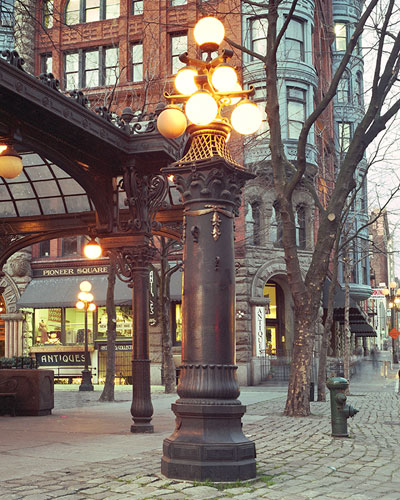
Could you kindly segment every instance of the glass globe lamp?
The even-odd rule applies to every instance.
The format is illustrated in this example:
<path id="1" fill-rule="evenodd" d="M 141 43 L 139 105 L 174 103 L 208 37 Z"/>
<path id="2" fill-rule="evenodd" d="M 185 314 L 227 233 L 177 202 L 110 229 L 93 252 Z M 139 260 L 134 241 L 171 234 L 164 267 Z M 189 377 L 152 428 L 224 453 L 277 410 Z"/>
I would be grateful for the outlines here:
<path id="1" fill-rule="evenodd" d="M 80 301 L 78 301 L 75 306 L 78 309 L 83 310 L 85 306 L 84 302 Z"/>
<path id="2" fill-rule="evenodd" d="M 86 293 L 90 292 L 92 288 L 92 284 L 88 281 L 85 280 L 80 283 L 80 289 L 82 292 L 86 292 Z"/>
<path id="3" fill-rule="evenodd" d="M 256 105 L 248 100 L 243 100 L 233 111 L 231 115 L 231 122 L 234 129 L 239 133 L 243 135 L 246 135 L 254 133 L 260 128 L 262 120 L 260 111 Z"/>
<path id="4" fill-rule="evenodd" d="M 159 114 L 157 121 L 157 127 L 159 131 L 164 137 L 169 138 L 177 138 L 181 136 L 185 131 L 187 126 L 187 121 L 186 117 L 184 113 L 178 106 L 174 105 L 169 105 Z"/>
<path id="5" fill-rule="evenodd" d="M 225 34 L 225 30 L 223 24 L 217 18 L 211 17 L 206 17 L 199 20 L 194 29 L 194 37 L 196 42 L 200 47 L 202 51 L 208 52 L 212 52 L 217 50 L 223 39 Z"/>
<path id="6" fill-rule="evenodd" d="M 94 238 L 93 238 L 84 246 L 83 251 L 84 255 L 89 259 L 96 259 L 100 257 L 102 253 L 102 249 L 99 243 L 98 244 Z"/>
<path id="7" fill-rule="evenodd" d="M 237 83 L 237 74 L 234 68 L 225 63 L 222 63 L 216 68 L 212 74 L 211 79 L 212 84 L 214 88 L 221 92 L 225 92 L 232 91 Z"/>
<path id="8" fill-rule="evenodd" d="M 207 125 L 211 123 L 216 117 L 218 112 L 218 107 L 217 103 L 210 93 L 206 91 L 198 91 L 189 98 L 186 104 L 185 110 L 188 118 L 193 124 L 200 125 Z"/>
<path id="9" fill-rule="evenodd" d="M 16 152 L 12 145 L 6 144 L 1 146 L 2 151 L 0 153 L 0 176 L 5 178 L 12 179 L 18 177 L 22 171 L 23 167 L 22 159 L 20 155 Z"/>
<path id="10" fill-rule="evenodd" d="M 195 82 L 195 77 L 197 76 L 197 72 L 194 68 L 186 67 L 180 70 L 177 74 L 175 78 L 175 86 L 178 92 L 185 95 L 190 95 L 197 91 L 198 87 Z"/>

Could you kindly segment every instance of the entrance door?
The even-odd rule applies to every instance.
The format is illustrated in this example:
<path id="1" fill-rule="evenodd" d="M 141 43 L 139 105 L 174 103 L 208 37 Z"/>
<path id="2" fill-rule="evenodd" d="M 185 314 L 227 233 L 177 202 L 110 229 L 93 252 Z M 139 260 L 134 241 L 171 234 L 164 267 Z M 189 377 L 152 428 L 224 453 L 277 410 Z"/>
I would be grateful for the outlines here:
<path id="1" fill-rule="evenodd" d="M 275 355 L 281 357 L 286 355 L 285 331 L 283 319 L 284 317 L 284 295 L 280 286 L 272 280 L 266 283 L 264 290 L 264 296 L 270 299 L 269 306 L 266 307 L 266 350 L 267 354 Z"/>

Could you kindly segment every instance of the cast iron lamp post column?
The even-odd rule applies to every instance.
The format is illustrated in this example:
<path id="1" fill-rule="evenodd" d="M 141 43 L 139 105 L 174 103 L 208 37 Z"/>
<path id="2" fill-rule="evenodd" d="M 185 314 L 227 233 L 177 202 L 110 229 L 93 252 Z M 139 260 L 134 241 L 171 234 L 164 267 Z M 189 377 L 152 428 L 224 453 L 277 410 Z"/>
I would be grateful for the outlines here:
<path id="1" fill-rule="evenodd" d="M 93 391 L 94 389 L 92 382 L 92 375 L 89 369 L 88 335 L 88 311 L 92 312 L 96 310 L 96 306 L 93 302 L 94 298 L 92 293 L 90 293 L 92 287 L 91 283 L 87 281 L 80 282 L 80 291 L 78 295 L 79 300 L 76 304 L 77 309 L 84 310 L 84 354 L 85 360 L 84 369 L 82 372 L 82 380 L 78 391 Z"/>
<path id="2" fill-rule="evenodd" d="M 383 293 L 386 297 L 388 302 L 388 306 L 391 311 L 391 331 L 394 327 L 396 330 L 398 326 L 396 323 L 396 309 L 400 308 L 400 288 L 396 291 L 397 283 L 393 281 L 389 285 L 389 289 L 387 288 L 383 289 Z M 394 337 L 392 337 L 392 362 L 397 365 L 398 361 L 398 356 L 396 348 L 396 341 Z"/>
<path id="3" fill-rule="evenodd" d="M 173 175 L 184 205 L 184 224 L 183 235 L 184 247 L 182 363 L 177 391 L 179 398 L 171 407 L 176 416 L 176 428 L 174 433 L 164 441 L 161 471 L 166 477 L 193 480 L 231 481 L 248 479 L 256 476 L 255 445 L 242 433 L 241 420 L 246 408 L 237 399 L 240 393 L 236 375 L 235 342 L 235 279 L 234 256 L 234 218 L 239 209 L 241 189 L 246 180 L 253 177 L 234 161 L 225 146 L 232 128 L 228 120 L 220 115 L 221 106 L 233 103 L 233 99 L 245 98 L 245 103 L 237 106 L 256 106 L 247 100 L 252 91 L 237 90 L 237 83 L 218 93 L 214 77 L 219 68 L 225 72 L 230 52 L 225 50 L 222 57 L 206 62 L 189 59 L 186 53 L 180 58 L 190 66 L 180 71 L 192 72 L 190 93 L 183 88 L 181 95 L 165 95 L 171 103 L 160 115 L 158 125 L 161 134 L 172 137 L 186 129 L 186 118 L 182 119 L 183 113 L 174 103 L 186 103 L 186 112 L 192 123 L 187 130 L 190 135 L 188 152 L 182 159 L 163 170 L 169 175 Z M 190 104 L 198 95 L 202 101 L 198 112 L 203 115 L 210 111 L 207 107 L 215 108 L 204 121 L 198 119 Z M 219 44 L 203 42 L 198 44 L 207 52 L 215 51 Z M 215 29 L 209 29 L 207 33 L 214 33 Z"/>

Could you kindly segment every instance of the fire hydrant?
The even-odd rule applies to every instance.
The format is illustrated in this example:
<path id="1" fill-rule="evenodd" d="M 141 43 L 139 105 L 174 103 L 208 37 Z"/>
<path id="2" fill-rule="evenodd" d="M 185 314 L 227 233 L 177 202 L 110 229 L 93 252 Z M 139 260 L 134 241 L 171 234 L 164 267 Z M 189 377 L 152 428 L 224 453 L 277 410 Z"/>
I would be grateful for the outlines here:
<path id="1" fill-rule="evenodd" d="M 345 392 L 349 385 L 349 383 L 345 378 L 339 377 L 334 377 L 327 380 L 326 384 L 330 392 L 331 415 L 332 433 L 332 437 L 348 437 L 347 420 L 349 417 L 353 417 L 359 411 L 350 405 L 346 404 L 347 397 L 346 397 Z"/>

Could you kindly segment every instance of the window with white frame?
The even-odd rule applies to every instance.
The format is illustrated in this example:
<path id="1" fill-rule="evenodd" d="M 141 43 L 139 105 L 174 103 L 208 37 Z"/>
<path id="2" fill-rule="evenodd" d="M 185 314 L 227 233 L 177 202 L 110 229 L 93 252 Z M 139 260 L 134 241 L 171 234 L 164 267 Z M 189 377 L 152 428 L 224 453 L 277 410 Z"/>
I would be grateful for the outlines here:
<path id="1" fill-rule="evenodd" d="M 180 61 L 179 57 L 183 52 L 187 51 L 187 34 L 179 34 L 171 34 L 170 39 L 171 69 L 171 73 L 174 74 L 178 72 L 178 70 L 186 65 Z"/>
<path id="2" fill-rule="evenodd" d="M 266 86 L 261 84 L 253 83 L 255 93 L 253 97 L 253 100 L 257 106 L 260 111 L 262 119 L 261 125 L 257 132 L 257 136 L 261 136 L 264 138 L 269 132 L 269 126 L 267 118 L 266 109 Z"/>
<path id="3" fill-rule="evenodd" d="M 268 22 L 266 17 L 259 17 L 250 19 L 250 32 L 251 40 L 250 49 L 256 53 L 264 56 L 266 54 L 267 44 L 267 34 Z"/>
<path id="4" fill-rule="evenodd" d="M 171 0 L 171 6 L 178 6 L 187 4 L 187 0 Z"/>
<path id="5" fill-rule="evenodd" d="M 143 0 L 132 0 L 131 3 L 131 14 L 134 15 L 142 15 L 143 13 Z"/>
<path id="6" fill-rule="evenodd" d="M 96 49 L 66 53 L 64 56 L 64 89 L 70 90 L 77 88 L 88 88 L 106 85 L 114 85 L 117 80 L 119 71 L 118 52 L 118 47 L 97 47 Z"/>
<path id="7" fill-rule="evenodd" d="M 287 105 L 288 127 L 288 139 L 298 139 L 300 133 L 305 121 L 306 111 L 306 91 L 303 89 L 295 87 L 287 87 Z"/>
<path id="8" fill-rule="evenodd" d="M 350 80 L 349 75 L 346 71 L 342 76 L 338 84 L 336 96 L 338 104 L 339 103 L 343 103 L 341 104 L 347 103 L 349 102 L 350 94 Z"/>
<path id="9" fill-rule="evenodd" d="M 339 122 L 338 125 L 338 130 L 339 152 L 342 153 L 346 153 L 349 147 L 351 140 L 351 123 L 347 122 Z"/>
<path id="10" fill-rule="evenodd" d="M 119 17 L 120 13 L 120 0 L 70 0 L 66 3 L 65 14 L 65 21 L 67 25 L 70 25 L 87 22 L 91 22 L 108 19 Z"/>
<path id="11" fill-rule="evenodd" d="M 132 71 L 131 78 L 133 82 L 143 81 L 143 43 L 136 43 L 131 46 L 132 67 Z"/>
<path id="12" fill-rule="evenodd" d="M 363 103 L 362 96 L 362 74 L 359 70 L 356 75 L 355 86 L 355 92 L 354 92 L 356 104 L 360 105 L 360 107 Z"/>
<path id="13" fill-rule="evenodd" d="M 40 69 L 41 73 L 46 73 L 44 74 L 52 73 L 52 55 L 53 54 L 50 53 L 46 54 L 42 54 L 40 57 Z"/>
<path id="14" fill-rule="evenodd" d="M 347 47 L 347 24 L 342 22 L 338 23 L 335 23 L 334 27 L 335 39 L 335 49 L 338 51 L 345 51 Z"/>
<path id="15" fill-rule="evenodd" d="M 42 5 L 43 7 L 43 27 L 49 29 L 53 27 L 53 11 L 54 1 L 52 0 L 44 0 Z"/>
<path id="16" fill-rule="evenodd" d="M 279 212 L 275 201 L 272 207 L 272 213 L 270 221 L 270 241 L 276 246 L 282 246 L 282 226 Z"/>
<path id="17" fill-rule="evenodd" d="M 306 211 L 304 206 L 301 205 L 297 207 L 295 215 L 296 235 L 296 244 L 299 248 L 304 249 L 306 248 Z"/>
<path id="18" fill-rule="evenodd" d="M 285 35 L 285 55 L 287 59 L 299 61 L 305 61 L 304 44 L 304 24 L 301 20 L 291 19 L 288 25 Z"/>

